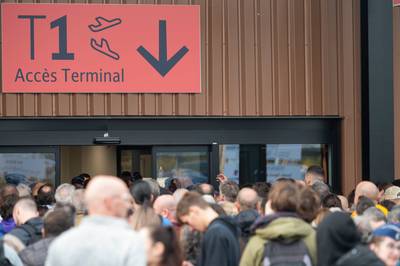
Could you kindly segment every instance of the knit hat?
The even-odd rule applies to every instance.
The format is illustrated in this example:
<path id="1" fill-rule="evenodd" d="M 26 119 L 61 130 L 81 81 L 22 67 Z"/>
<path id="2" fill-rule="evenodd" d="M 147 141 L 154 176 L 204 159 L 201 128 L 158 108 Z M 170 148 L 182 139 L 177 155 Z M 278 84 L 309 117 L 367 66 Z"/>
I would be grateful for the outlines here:
<path id="1" fill-rule="evenodd" d="M 400 187 L 396 186 L 392 186 L 385 190 L 383 197 L 383 200 L 390 200 L 399 199 L 400 197 Z"/>
<path id="2" fill-rule="evenodd" d="M 375 236 L 379 237 L 383 236 L 384 237 L 389 237 L 397 241 L 400 240 L 400 229 L 396 226 L 392 224 L 387 224 L 379 227 L 372 232 L 372 234 L 375 238 Z"/>

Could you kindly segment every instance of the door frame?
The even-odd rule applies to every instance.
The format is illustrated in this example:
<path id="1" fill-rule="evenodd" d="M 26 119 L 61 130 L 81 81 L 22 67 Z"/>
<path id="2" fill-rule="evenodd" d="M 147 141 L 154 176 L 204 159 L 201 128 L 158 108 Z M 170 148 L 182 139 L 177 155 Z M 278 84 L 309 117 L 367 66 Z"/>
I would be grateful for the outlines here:
<path id="1" fill-rule="evenodd" d="M 95 137 L 103 136 L 106 132 L 113 137 L 119 137 L 121 141 L 120 146 L 166 145 L 209 145 L 212 151 L 211 155 L 210 169 L 218 172 L 218 144 L 258 144 L 262 143 L 275 144 L 329 144 L 331 149 L 330 181 L 335 192 L 341 192 L 341 167 L 340 163 L 341 149 L 341 126 L 342 118 L 338 116 L 325 116 L 323 117 L 68 117 L 46 118 L 6 118 L 0 119 L 0 146 L 35 146 L 39 143 L 43 146 L 82 145 L 93 145 Z"/>

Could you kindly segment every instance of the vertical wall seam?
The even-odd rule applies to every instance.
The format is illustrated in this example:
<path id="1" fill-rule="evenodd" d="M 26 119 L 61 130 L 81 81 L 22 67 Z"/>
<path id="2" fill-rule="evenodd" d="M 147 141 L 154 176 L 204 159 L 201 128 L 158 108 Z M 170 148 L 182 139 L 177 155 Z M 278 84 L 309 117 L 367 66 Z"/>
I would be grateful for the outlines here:
<path id="1" fill-rule="evenodd" d="M 310 102 L 311 104 L 310 98 L 311 90 L 310 92 L 311 86 L 311 67 L 310 69 L 311 59 L 310 61 L 311 55 L 310 51 L 311 47 L 311 43 L 310 39 L 311 33 L 310 35 L 311 29 L 310 17 L 311 13 L 310 11 L 311 9 L 311 5 L 310 0 L 305 0 L 303 5 L 304 19 L 304 28 L 305 52 L 305 90 L 306 96 L 305 94 L 306 100 L 306 116 L 310 115 L 311 113 Z"/>
<path id="2" fill-rule="evenodd" d="M 324 77 L 325 79 L 324 68 L 324 37 L 325 35 L 323 23 L 325 18 L 323 10 L 323 5 L 322 1 L 324 1 L 325 0 L 321 0 L 320 3 L 320 19 L 321 23 L 320 24 L 321 26 L 319 30 L 320 30 L 320 40 L 321 50 L 320 54 L 321 74 L 321 113 L 323 116 L 325 113 L 324 97 L 324 93 L 325 87 L 324 89 L 325 84 Z"/>
<path id="3" fill-rule="evenodd" d="M 227 71 L 228 67 L 227 66 L 226 61 L 228 57 L 227 53 L 226 38 L 227 31 L 226 26 L 227 28 L 226 17 L 226 11 L 227 7 L 226 0 L 222 0 L 223 4 L 222 13 L 222 100 L 223 108 L 222 112 L 223 116 L 224 116 L 228 115 L 227 104 L 227 97 L 229 97 L 229 95 L 227 85 L 227 75 L 228 77 Z"/>
<path id="4" fill-rule="evenodd" d="M 240 94 L 239 100 L 240 98 L 239 107 L 239 114 L 242 115 L 246 115 L 245 102 L 245 96 L 243 99 L 243 94 L 244 90 L 243 81 L 244 77 L 243 76 L 243 69 L 246 67 L 242 65 L 243 57 L 242 53 L 243 47 L 243 42 L 242 44 L 243 38 L 242 27 L 242 0 L 237 0 L 238 6 L 237 10 L 238 14 L 238 49 L 239 51 L 238 56 L 238 60 L 239 68 L 238 66 L 239 74 L 239 96 Z"/>
<path id="5" fill-rule="evenodd" d="M 287 37 L 288 43 L 287 41 L 286 47 L 288 54 L 288 62 L 287 66 L 288 74 L 289 96 L 288 94 L 289 106 L 289 115 L 293 115 L 293 99 L 292 95 L 294 92 L 292 77 L 293 68 L 295 68 L 295 58 L 293 58 L 293 54 L 292 52 L 294 44 L 293 43 L 292 32 L 293 24 L 292 26 L 293 20 L 292 13 L 293 5 L 292 1 L 288 0 L 287 1 L 287 7 L 288 5 L 287 12 Z"/>
<path id="6" fill-rule="evenodd" d="M 336 44 L 338 48 L 337 57 L 337 61 L 338 61 L 337 65 L 338 81 L 338 88 L 337 93 L 338 91 L 337 103 L 336 103 L 338 107 L 338 115 L 342 114 L 343 116 L 344 112 L 344 77 L 343 66 L 344 60 L 343 58 L 344 54 L 343 33 L 344 35 L 343 28 L 343 21 L 344 19 L 342 9 L 342 0 L 337 0 L 336 16 L 337 18 L 337 33 L 336 31 L 337 39 Z"/>
<path id="7" fill-rule="evenodd" d="M 260 39 L 259 32 L 259 23 L 258 25 L 259 17 L 259 2 L 258 0 L 254 0 L 254 11 L 253 9 L 254 15 L 254 20 L 253 22 L 255 30 L 254 33 L 254 55 L 255 59 L 254 61 L 255 77 L 254 75 L 255 81 L 255 95 L 256 113 L 257 117 L 261 113 L 259 109 L 260 107 L 259 100 L 258 102 L 259 96 L 259 88 L 260 90 L 259 79 L 260 75 L 259 74 L 259 70 L 258 65 L 259 67 L 259 63 L 258 50 L 260 49 L 259 40 Z"/>
<path id="8" fill-rule="evenodd" d="M 274 0 L 270 0 L 269 5 L 270 3 L 270 14 L 268 14 L 270 20 L 271 34 L 270 42 L 271 48 L 271 80 L 272 78 L 271 84 L 272 88 L 272 115 L 276 115 L 276 107 L 277 103 L 275 100 L 276 95 L 275 90 L 275 50 L 274 39 L 275 35 L 274 20 Z"/>
<path id="9" fill-rule="evenodd" d="M 206 27 L 206 31 L 205 36 L 206 40 L 204 52 L 206 53 L 205 60 L 205 73 L 206 77 L 205 77 L 207 89 L 206 96 L 206 115 L 210 115 L 211 113 L 209 100 L 211 92 L 210 87 L 210 64 L 209 66 L 210 58 L 210 40 L 209 36 L 210 28 L 209 28 L 212 23 L 208 23 L 211 18 L 209 7 L 209 0 L 205 0 L 206 20 L 205 18 Z"/>

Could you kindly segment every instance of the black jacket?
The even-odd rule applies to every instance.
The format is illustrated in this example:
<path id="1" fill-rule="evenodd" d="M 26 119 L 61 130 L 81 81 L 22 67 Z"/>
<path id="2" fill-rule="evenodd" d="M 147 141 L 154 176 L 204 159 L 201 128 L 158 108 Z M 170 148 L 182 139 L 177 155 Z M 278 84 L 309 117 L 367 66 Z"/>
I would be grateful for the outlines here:
<path id="1" fill-rule="evenodd" d="M 255 210 L 249 209 L 251 210 L 246 210 L 239 213 L 235 218 L 235 220 L 239 227 L 241 232 L 240 239 L 240 243 L 241 251 L 243 251 L 250 237 L 251 233 L 251 227 L 257 219 L 259 216 L 258 212 Z"/>
<path id="2" fill-rule="evenodd" d="M 360 236 L 352 219 L 348 214 L 340 212 L 335 212 L 328 215 L 319 225 L 317 229 L 317 266 L 333 266 L 337 260 L 352 249 L 358 244 L 360 243 Z"/>
<path id="3" fill-rule="evenodd" d="M 42 235 L 41 230 L 43 226 L 43 222 L 42 218 L 38 217 L 37 217 L 29 219 L 24 225 L 23 225 L 15 227 L 12 231 L 9 232 L 9 234 L 14 236 L 18 238 L 25 246 L 32 244 L 37 241 L 40 240 Z"/>
<path id="4" fill-rule="evenodd" d="M 371 266 L 385 266 L 385 264 L 366 246 L 361 244 L 359 245 L 358 245 L 340 258 L 336 263 L 335 266 L 362 266 L 366 265 Z"/>
<path id="5" fill-rule="evenodd" d="M 201 246 L 201 252 L 198 263 L 198 266 L 236 266 L 239 264 L 240 256 L 239 236 L 240 232 L 238 227 L 232 218 L 223 216 L 217 218 L 211 222 L 206 231 Z"/>

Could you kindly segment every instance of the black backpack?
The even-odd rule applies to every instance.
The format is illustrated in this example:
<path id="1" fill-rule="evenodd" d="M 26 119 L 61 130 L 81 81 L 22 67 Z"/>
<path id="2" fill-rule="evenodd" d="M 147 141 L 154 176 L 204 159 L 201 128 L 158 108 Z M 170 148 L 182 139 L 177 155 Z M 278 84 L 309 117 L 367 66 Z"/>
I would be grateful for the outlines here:
<path id="1" fill-rule="evenodd" d="M 270 240 L 266 242 L 264 250 L 264 257 L 263 266 L 312 266 L 312 261 L 307 248 L 305 244 L 301 239 L 290 240 L 284 239 L 286 240 Z"/>
<path id="2" fill-rule="evenodd" d="M 4 244 L 3 239 L 0 239 L 0 266 L 12 266 L 12 265 L 9 261 L 5 256 L 4 251 Z"/>

